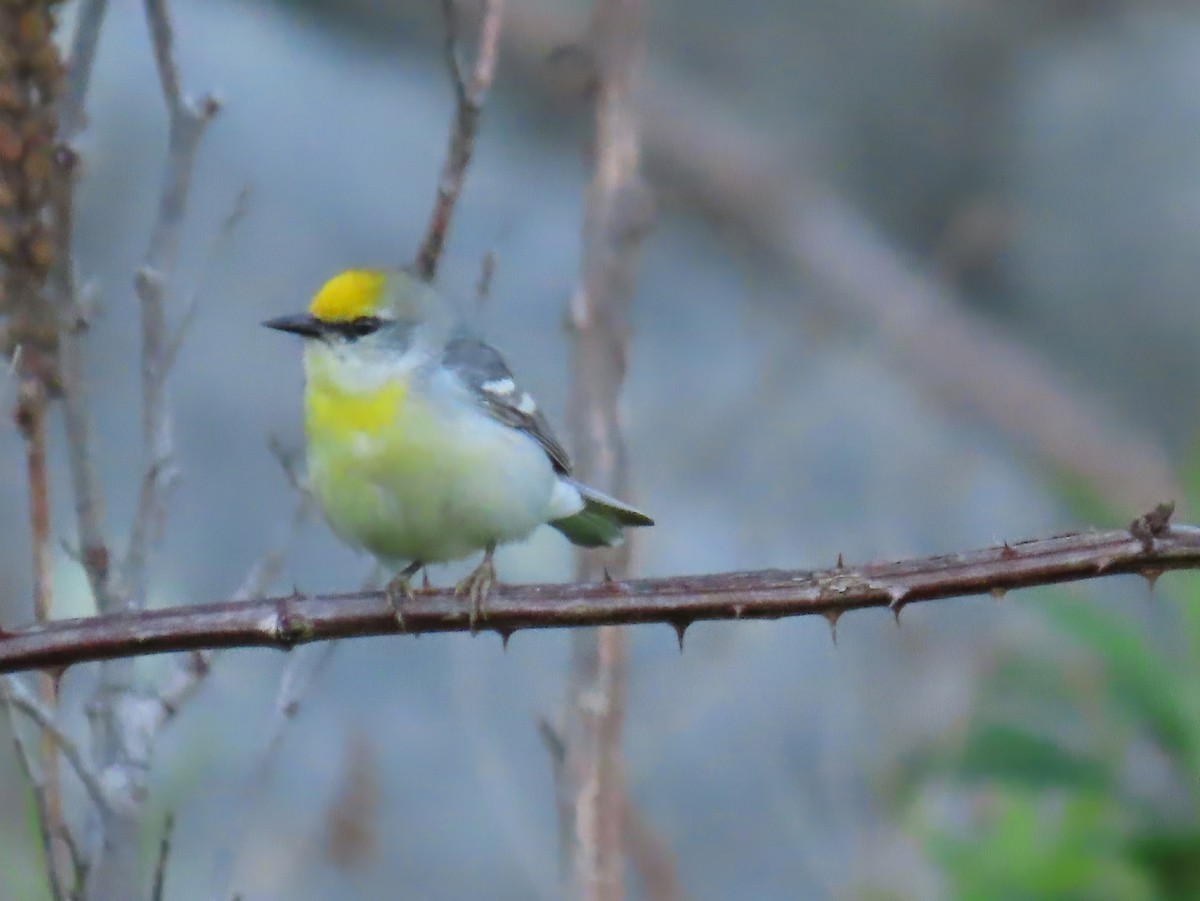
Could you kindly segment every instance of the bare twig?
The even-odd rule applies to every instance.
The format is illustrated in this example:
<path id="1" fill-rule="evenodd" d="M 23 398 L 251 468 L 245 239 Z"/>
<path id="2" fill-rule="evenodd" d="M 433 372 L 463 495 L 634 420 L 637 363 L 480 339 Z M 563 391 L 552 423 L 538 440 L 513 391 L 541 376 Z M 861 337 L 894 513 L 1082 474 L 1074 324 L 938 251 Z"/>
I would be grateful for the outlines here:
<path id="1" fill-rule="evenodd" d="M 30 717 L 37 725 L 41 731 L 62 752 L 80 780 L 92 801 L 100 808 L 107 807 L 107 800 L 98 776 L 84 757 L 84 753 L 77 742 L 63 731 L 56 721 L 51 709 L 33 695 L 16 677 L 9 675 L 4 678 L 4 690 L 7 701 Z"/>
<path id="2" fill-rule="evenodd" d="M 86 125 L 85 99 L 90 82 L 99 37 L 108 6 L 108 0 L 82 0 L 78 8 L 76 28 L 71 41 L 65 90 L 60 102 L 59 115 L 59 141 L 64 144 L 70 144 Z"/>
<path id="3" fill-rule="evenodd" d="M 144 0 L 145 13 L 169 122 L 167 158 L 157 214 L 135 285 L 141 305 L 142 343 L 142 434 L 145 458 L 140 490 L 127 550 L 121 566 L 122 591 L 107 598 L 135 610 L 146 606 L 149 559 L 165 520 L 167 495 L 174 478 L 171 425 L 165 390 L 171 351 L 166 315 L 168 286 L 175 267 L 195 159 L 207 126 L 220 107 L 211 95 L 194 102 L 183 95 L 173 51 L 173 32 L 165 0 Z M 143 892 L 139 871 L 141 816 L 148 790 L 147 779 L 154 743 L 169 708 L 156 697 L 139 694 L 129 661 L 112 661 L 103 667 L 90 711 L 98 764 L 105 774 L 109 807 L 100 818 L 100 854 L 88 874 L 87 899 L 134 898 Z"/>
<path id="4" fill-rule="evenodd" d="M 246 846 L 245 837 L 260 809 L 288 727 L 293 722 L 310 690 L 329 663 L 339 643 L 331 640 L 314 655 L 294 654 L 285 666 L 273 708 L 271 720 L 265 731 L 265 738 L 255 766 L 240 796 L 240 803 L 234 831 L 219 860 L 214 897 L 220 898 L 229 897 L 236 874 L 238 854 Z"/>
<path id="5" fill-rule="evenodd" d="M 15 747 L 18 763 L 32 794 L 37 812 L 39 835 L 45 860 L 45 869 L 52 901 L 68 901 L 69 896 L 64 890 L 59 870 L 55 863 L 55 838 L 51 824 L 52 818 L 44 784 L 37 772 L 33 754 L 26 744 L 13 714 L 14 703 L 9 690 L 9 680 L 0 680 L 0 702 L 5 710 Z"/>
<path id="6" fill-rule="evenodd" d="M 627 854 L 642 886 L 642 895 L 649 901 L 682 901 L 684 894 L 672 849 L 647 820 L 627 796 L 625 800 L 623 828 Z"/>
<path id="7" fill-rule="evenodd" d="M 159 849 L 155 867 L 151 893 L 151 901 L 163 901 L 167 865 L 170 855 L 175 824 L 175 812 L 168 812 L 165 820 L 159 845 Z"/>
<path id="8" fill-rule="evenodd" d="M 79 157 L 71 144 L 86 125 L 85 102 L 97 46 L 107 7 L 107 0 L 84 0 L 80 8 L 69 59 L 66 89 L 60 101 L 58 146 L 54 159 L 58 176 L 53 182 L 52 206 L 55 259 L 48 275 L 48 289 L 59 316 L 62 407 L 78 535 L 79 557 L 87 576 L 99 612 L 115 612 L 124 605 L 122 593 L 114 583 L 108 545 L 105 538 L 103 490 L 95 470 L 91 445 L 91 417 L 87 402 L 84 345 L 89 313 L 86 301 L 78 296 L 73 254 L 75 184 Z"/>
<path id="9" fill-rule="evenodd" d="M 47 428 L 48 400 L 45 386 L 41 381 L 25 378 L 19 384 L 16 418 L 25 446 L 29 504 L 35 619 L 44 623 L 51 618 L 53 601 L 53 562 L 47 453 Z M 54 738 L 44 731 L 41 738 L 42 784 L 48 822 L 44 825 L 51 836 L 52 855 L 47 866 L 58 873 L 65 861 L 59 850 L 64 851 L 56 837 L 66 831 L 58 756 Z M 52 710 L 58 707 L 58 674 L 44 671 L 37 678 L 39 696 L 43 705 Z"/>
<path id="10" fill-rule="evenodd" d="M 165 373 L 169 374 L 174 366 L 183 343 L 196 317 L 206 286 L 205 282 L 208 276 L 214 269 L 217 260 L 235 231 L 248 212 L 251 190 L 248 184 L 240 190 L 230 211 L 222 222 L 210 245 L 204 262 L 201 267 L 201 280 L 192 293 L 179 323 L 174 333 L 168 341 L 163 360 Z"/>
<path id="11" fill-rule="evenodd" d="M 446 155 L 439 180 L 436 199 L 426 233 L 417 254 L 416 268 L 419 275 L 430 282 L 435 277 L 446 240 L 453 212 L 462 188 L 471 159 L 483 105 L 494 78 L 501 26 L 503 0 L 485 0 L 474 64 L 469 78 L 465 75 L 460 58 L 461 48 L 454 0 L 441 0 L 446 33 L 445 52 L 455 92 L 456 107 Z"/>
<path id="12" fill-rule="evenodd" d="M 648 225 L 649 194 L 640 174 L 641 149 L 635 95 L 644 59 L 643 0 L 595 0 L 589 29 L 590 49 L 596 65 L 594 169 L 585 198 L 580 285 L 571 302 L 571 320 L 576 332 L 569 411 L 578 478 L 618 497 L 628 494 L 627 454 L 617 409 L 629 348 L 629 315 L 642 237 Z M 616 901 L 624 897 L 625 794 L 621 755 L 628 652 L 625 632 L 611 626 L 575 635 L 564 727 L 565 762 L 557 769 L 559 805 L 568 815 L 565 881 L 569 898 Z M 630 545 L 616 550 L 581 551 L 577 576 L 582 580 L 626 575 L 629 566 Z"/>
<path id="13" fill-rule="evenodd" d="M 142 309 L 142 419 L 146 458 L 138 504 L 123 570 L 132 603 L 144 606 L 149 552 L 163 529 L 166 497 L 175 478 L 170 417 L 165 392 L 172 351 L 166 320 L 167 289 L 175 266 L 196 155 L 207 126 L 219 110 L 219 102 L 209 94 L 196 102 L 183 96 L 173 52 L 173 31 L 165 0 L 145 0 L 146 17 L 150 30 L 159 79 L 169 118 L 168 156 L 158 213 L 135 285 Z"/>

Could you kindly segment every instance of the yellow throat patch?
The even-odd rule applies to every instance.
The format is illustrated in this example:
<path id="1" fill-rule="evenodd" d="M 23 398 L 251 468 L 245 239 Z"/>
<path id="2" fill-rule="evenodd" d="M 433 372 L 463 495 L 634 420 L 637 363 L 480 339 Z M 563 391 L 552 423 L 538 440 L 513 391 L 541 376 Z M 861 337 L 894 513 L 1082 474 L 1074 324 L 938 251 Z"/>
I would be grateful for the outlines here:
<path id="1" fill-rule="evenodd" d="M 317 435 L 344 436 L 354 433 L 377 435 L 387 429 L 397 426 L 407 392 L 407 384 L 401 380 L 389 381 L 378 389 L 368 393 L 352 393 L 341 389 L 325 379 L 319 379 L 307 392 L 307 418 L 310 431 Z"/>
<path id="2" fill-rule="evenodd" d="M 386 273 L 378 270 L 348 270 L 335 276 L 325 283 L 312 300 L 309 309 L 311 315 L 324 322 L 344 322 L 371 315 L 377 311 L 386 280 Z"/>

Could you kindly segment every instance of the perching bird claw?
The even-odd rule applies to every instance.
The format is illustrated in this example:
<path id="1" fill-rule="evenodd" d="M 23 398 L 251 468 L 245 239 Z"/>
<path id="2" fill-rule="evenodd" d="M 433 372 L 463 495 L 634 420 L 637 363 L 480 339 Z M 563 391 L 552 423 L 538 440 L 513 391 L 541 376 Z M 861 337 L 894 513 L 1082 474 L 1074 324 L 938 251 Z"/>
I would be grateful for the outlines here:
<path id="1" fill-rule="evenodd" d="M 455 595 L 466 595 L 470 600 L 469 623 L 471 634 L 476 634 L 478 620 L 482 617 L 484 604 L 496 582 L 496 575 L 493 558 L 495 550 L 495 545 L 490 545 L 486 548 L 484 557 L 479 566 L 458 583 L 455 590 Z"/>
<path id="2" fill-rule="evenodd" d="M 406 601 L 411 602 L 415 601 L 415 595 L 411 583 L 411 578 L 424 565 L 419 562 L 414 562 L 393 577 L 386 585 L 384 590 L 399 628 L 403 631 L 407 631 L 401 605 Z"/>

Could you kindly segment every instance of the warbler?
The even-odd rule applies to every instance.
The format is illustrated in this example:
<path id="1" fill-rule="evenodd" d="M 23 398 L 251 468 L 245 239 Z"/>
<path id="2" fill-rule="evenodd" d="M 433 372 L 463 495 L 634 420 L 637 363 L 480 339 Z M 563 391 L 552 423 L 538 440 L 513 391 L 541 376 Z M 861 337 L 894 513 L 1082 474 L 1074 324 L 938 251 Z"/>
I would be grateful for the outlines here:
<path id="1" fill-rule="evenodd" d="M 525 539 L 538 525 L 549 524 L 577 545 L 592 547 L 619 544 L 624 527 L 654 525 L 649 516 L 572 478 L 570 460 L 531 395 L 520 388 L 500 352 L 467 331 L 451 304 L 424 281 L 404 270 L 358 269 L 341 272 L 319 288 L 306 313 L 270 319 L 264 326 L 303 337 L 308 482 L 333 532 L 347 545 L 367 551 L 395 572 L 386 593 L 402 622 L 401 601 L 413 597 L 411 579 L 424 565 L 461 559 L 483 549 L 482 563 L 455 588 L 469 599 L 472 629 L 495 582 L 494 552 L 498 545 Z"/>

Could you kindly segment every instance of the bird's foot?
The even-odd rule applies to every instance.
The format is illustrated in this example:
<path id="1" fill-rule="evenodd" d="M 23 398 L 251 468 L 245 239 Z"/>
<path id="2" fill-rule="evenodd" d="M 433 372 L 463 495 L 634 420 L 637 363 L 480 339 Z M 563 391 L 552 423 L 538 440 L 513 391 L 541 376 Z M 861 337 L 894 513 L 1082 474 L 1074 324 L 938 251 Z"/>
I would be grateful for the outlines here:
<path id="1" fill-rule="evenodd" d="M 496 573 L 493 560 L 495 546 L 489 546 L 480 565 L 457 584 L 455 591 L 456 595 L 465 595 L 470 599 L 469 626 L 472 635 L 476 634 L 478 620 L 482 617 L 484 605 L 492 589 L 496 583 Z"/>
<path id="2" fill-rule="evenodd" d="M 386 584 L 384 591 L 400 630 L 407 631 L 406 625 L 402 610 L 403 602 L 411 602 L 415 600 L 415 596 L 411 581 L 412 576 L 423 566 L 419 563 L 413 563 L 397 574 Z"/>

